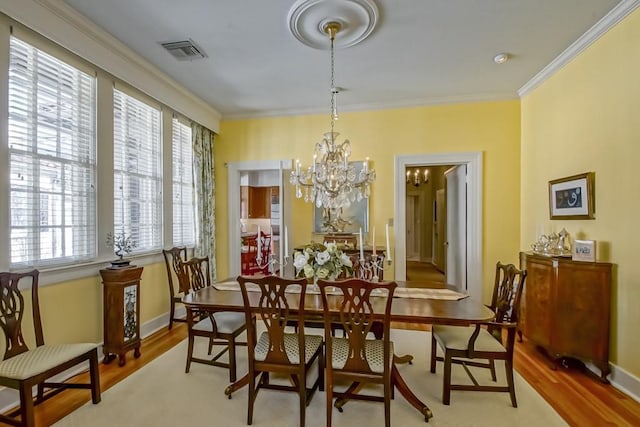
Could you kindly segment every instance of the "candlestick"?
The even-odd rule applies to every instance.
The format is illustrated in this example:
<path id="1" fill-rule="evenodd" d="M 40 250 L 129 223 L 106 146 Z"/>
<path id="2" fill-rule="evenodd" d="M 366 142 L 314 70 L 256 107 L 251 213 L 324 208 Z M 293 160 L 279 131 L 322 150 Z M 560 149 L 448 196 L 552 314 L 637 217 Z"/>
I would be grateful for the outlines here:
<path id="1" fill-rule="evenodd" d="M 261 230 L 259 225 L 257 228 L 257 258 L 260 259 L 261 257 L 261 238 L 260 240 L 261 234 Z"/>
<path id="2" fill-rule="evenodd" d="M 389 230 L 389 225 L 387 222 L 386 227 L 386 244 L 387 258 L 390 263 L 392 260 L 390 249 Z"/>
<path id="3" fill-rule="evenodd" d="M 285 226 L 284 231 L 284 246 L 285 250 L 283 251 L 285 252 L 284 256 L 286 257 L 289 255 L 288 246 L 288 231 L 287 226 Z"/>
<path id="4" fill-rule="evenodd" d="M 372 233 L 372 240 L 373 254 L 375 257 L 376 253 L 376 245 L 375 238 L 376 230 L 374 225 Z"/>
<path id="5" fill-rule="evenodd" d="M 270 230 L 270 252 L 273 254 L 275 254 L 275 242 L 273 232 L 273 228 L 271 225 Z"/>
<path id="6" fill-rule="evenodd" d="M 360 255 L 360 259 L 363 260 L 364 260 L 363 246 L 362 233 L 362 229 L 360 226 L 359 233 L 359 239 Z"/>

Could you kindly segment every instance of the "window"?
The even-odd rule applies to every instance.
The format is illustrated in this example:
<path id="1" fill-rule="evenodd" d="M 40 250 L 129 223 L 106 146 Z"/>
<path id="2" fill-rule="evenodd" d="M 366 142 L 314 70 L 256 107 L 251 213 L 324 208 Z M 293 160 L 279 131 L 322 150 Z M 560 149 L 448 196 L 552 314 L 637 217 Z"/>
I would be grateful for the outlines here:
<path id="1" fill-rule="evenodd" d="M 10 176 L 10 263 L 12 267 L 64 264 L 96 257 L 96 123 L 96 78 L 12 36 L 10 36 L 8 96 L 8 133 Z"/>
<path id="2" fill-rule="evenodd" d="M 172 145 L 172 156 L 173 174 L 172 178 L 173 208 L 173 246 L 195 246 L 195 239 L 194 201 L 193 192 L 193 167 L 192 163 L 193 157 L 193 148 L 191 127 L 180 122 L 177 118 L 173 118 L 172 125 L 173 132 Z"/>
<path id="3" fill-rule="evenodd" d="M 114 88 L 114 234 L 125 232 L 137 244 L 134 252 L 141 253 L 162 248 L 162 166 L 160 110 Z"/>

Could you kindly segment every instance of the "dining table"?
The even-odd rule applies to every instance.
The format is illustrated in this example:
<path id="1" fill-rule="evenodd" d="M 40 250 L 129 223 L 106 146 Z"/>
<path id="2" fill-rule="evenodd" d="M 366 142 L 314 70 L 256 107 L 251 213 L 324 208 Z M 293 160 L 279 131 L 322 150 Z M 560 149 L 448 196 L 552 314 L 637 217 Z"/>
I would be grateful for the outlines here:
<path id="1" fill-rule="evenodd" d="M 493 311 L 480 302 L 457 292 L 443 283 L 433 282 L 395 281 L 398 285 L 391 307 L 391 323 L 399 322 L 409 324 L 429 324 L 467 326 L 491 320 L 496 316 Z M 239 286 L 234 279 L 227 279 L 186 295 L 182 298 L 185 306 L 212 312 L 227 311 L 244 312 L 244 305 Z M 392 370 L 392 382 L 403 397 L 425 417 L 426 422 L 433 416 L 429 407 L 416 396 L 403 379 L 394 362 Z M 304 305 L 304 316 L 316 319 L 323 316 L 322 298 L 313 285 L 308 285 Z M 248 384 L 248 376 L 247 375 L 225 388 L 225 394 L 230 398 L 232 393 Z M 374 313 L 379 313 L 382 317 L 384 310 L 385 298 L 372 298 Z M 327 303 L 336 310 L 342 300 L 342 295 L 336 294 L 327 296 Z M 289 307 L 298 307 L 300 293 L 291 293 L 287 295 Z M 258 305 L 259 292 L 248 292 L 251 305 Z M 411 356 L 397 356 L 395 361 L 406 362 L 411 360 Z M 339 409 L 345 402 L 336 402 Z"/>

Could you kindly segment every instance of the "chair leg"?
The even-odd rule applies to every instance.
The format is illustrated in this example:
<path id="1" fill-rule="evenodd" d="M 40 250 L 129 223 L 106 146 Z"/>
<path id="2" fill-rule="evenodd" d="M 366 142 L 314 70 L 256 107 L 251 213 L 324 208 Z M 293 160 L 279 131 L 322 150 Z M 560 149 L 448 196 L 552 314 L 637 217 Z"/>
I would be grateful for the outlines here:
<path id="1" fill-rule="evenodd" d="M 451 357 L 445 349 L 444 362 L 444 368 L 443 391 L 443 405 L 450 405 L 450 395 L 451 391 L 450 387 L 451 383 Z"/>
<path id="2" fill-rule="evenodd" d="M 436 370 L 436 362 L 437 346 L 437 342 L 432 331 L 431 338 L 431 351 L 430 368 L 430 372 L 435 374 Z"/>
<path id="3" fill-rule="evenodd" d="M 171 330 L 173 325 L 173 321 L 175 316 L 175 301 L 173 300 L 173 296 L 171 296 L 170 299 L 170 316 L 168 329 Z"/>
<path id="4" fill-rule="evenodd" d="M 101 401 L 101 392 L 100 385 L 99 366 L 97 353 L 97 349 L 92 352 L 89 360 L 90 368 L 91 394 L 93 403 L 96 404 Z"/>
<path id="5" fill-rule="evenodd" d="M 299 423 L 300 427 L 305 427 L 306 413 L 307 400 L 306 383 L 306 375 L 298 375 L 298 391 L 299 397 L 300 417 L 300 421 Z"/>
<path id="6" fill-rule="evenodd" d="M 495 368 L 495 361 L 492 359 L 490 359 L 489 362 L 491 375 L 492 381 L 496 382 L 497 380 Z"/>
<path id="7" fill-rule="evenodd" d="M 255 371 L 250 368 L 249 371 L 249 378 L 248 401 L 247 424 L 251 425 L 252 423 L 254 404 L 256 396 L 256 382 L 255 384 L 256 378 Z"/>
<path id="8" fill-rule="evenodd" d="M 20 399 L 20 414 L 22 425 L 26 427 L 32 427 L 35 425 L 33 409 L 34 405 L 32 395 L 32 385 L 25 383 L 21 383 L 19 391 Z"/>
<path id="9" fill-rule="evenodd" d="M 234 383 L 236 380 L 236 348 L 235 337 L 230 337 L 228 345 L 229 369 L 229 373 L 230 383 Z"/>
<path id="10" fill-rule="evenodd" d="M 189 373 L 191 362 L 193 352 L 194 344 L 194 336 L 190 334 L 189 333 L 188 341 L 187 358 L 185 370 L 185 373 Z"/>
<path id="11" fill-rule="evenodd" d="M 385 379 L 384 390 L 384 400 L 385 422 L 385 427 L 390 427 L 391 425 L 390 408 L 390 404 L 392 388 L 390 375 L 389 373 L 389 378 Z"/>
<path id="12" fill-rule="evenodd" d="M 318 387 L 321 392 L 325 390 L 325 366 L 324 361 L 325 359 L 323 350 L 321 350 L 321 352 L 318 356 L 318 382 L 319 386 Z"/>
<path id="13" fill-rule="evenodd" d="M 511 401 L 513 407 L 517 409 L 517 403 L 516 399 L 513 372 L 513 367 L 512 360 L 505 360 L 506 379 L 508 384 Z"/>
<path id="14" fill-rule="evenodd" d="M 325 382 L 326 406 L 326 427 L 332 427 L 333 400 L 333 379 L 327 374 Z"/>

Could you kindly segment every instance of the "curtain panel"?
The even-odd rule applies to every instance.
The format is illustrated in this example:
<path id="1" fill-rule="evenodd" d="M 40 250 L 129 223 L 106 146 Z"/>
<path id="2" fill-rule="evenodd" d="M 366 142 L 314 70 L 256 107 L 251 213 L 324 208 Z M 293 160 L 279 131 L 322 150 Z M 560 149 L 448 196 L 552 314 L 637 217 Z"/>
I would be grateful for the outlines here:
<path id="1" fill-rule="evenodd" d="M 193 161 L 194 187 L 196 206 L 196 242 L 193 255 L 200 257 L 208 256 L 210 261 L 210 268 L 211 278 L 214 282 L 217 276 L 216 269 L 215 246 L 215 189 L 214 166 L 214 132 L 194 122 L 192 126 L 193 144 Z"/>

